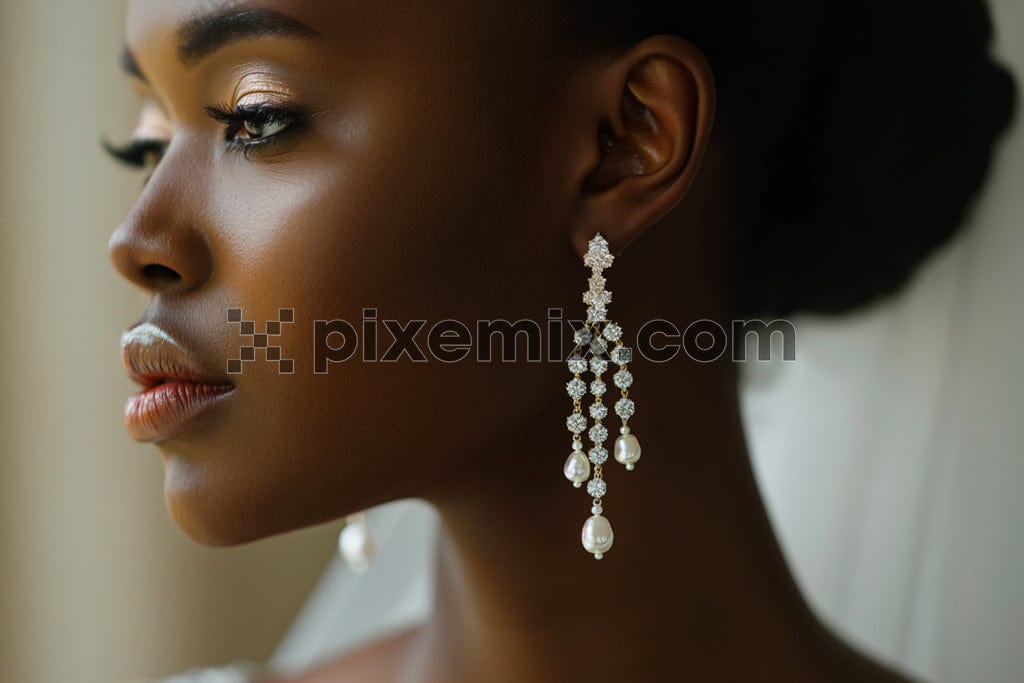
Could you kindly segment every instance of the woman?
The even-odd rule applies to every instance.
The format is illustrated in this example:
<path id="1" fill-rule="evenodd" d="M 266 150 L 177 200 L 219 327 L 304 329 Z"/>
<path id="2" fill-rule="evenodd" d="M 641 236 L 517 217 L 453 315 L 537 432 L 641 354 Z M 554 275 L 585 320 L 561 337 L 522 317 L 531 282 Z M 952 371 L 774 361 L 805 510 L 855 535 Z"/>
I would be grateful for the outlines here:
<path id="1" fill-rule="evenodd" d="M 536 362 L 530 340 L 506 363 L 502 336 L 430 335 L 439 321 L 455 321 L 474 334 L 480 321 L 531 321 L 551 339 L 573 346 L 572 326 L 550 323 L 584 318 L 605 290 L 591 283 L 587 306 L 580 302 L 593 266 L 615 296 L 607 308 L 626 346 L 652 351 L 672 337 L 638 338 L 648 321 L 713 321 L 728 331 L 733 320 L 805 310 L 843 312 L 891 292 L 960 224 L 985 176 L 991 151 L 1012 113 L 1014 91 L 1008 75 L 986 58 L 991 26 L 980 2 L 778 3 L 444 3 L 170 2 L 131 0 L 125 62 L 144 104 L 132 142 L 114 155 L 141 166 L 158 160 L 136 205 L 111 239 L 110 256 L 121 273 L 152 296 L 124 340 L 125 365 L 144 388 L 126 407 L 126 426 L 135 439 L 157 443 L 165 462 L 165 497 L 183 531 L 207 545 L 234 545 L 343 516 L 391 500 L 418 496 L 435 504 L 443 520 L 433 620 L 292 681 L 904 681 L 843 643 L 810 612 L 783 560 L 753 480 L 737 408 L 736 365 L 728 354 L 660 363 L 636 353 L 635 384 L 608 382 L 607 408 L 626 390 L 637 411 L 615 411 L 643 449 L 627 444 L 615 455 L 632 473 L 574 443 L 606 441 L 572 425 L 564 362 Z M 610 325 L 599 309 L 587 328 L 600 334 Z M 602 260 L 600 233 L 616 259 Z"/>

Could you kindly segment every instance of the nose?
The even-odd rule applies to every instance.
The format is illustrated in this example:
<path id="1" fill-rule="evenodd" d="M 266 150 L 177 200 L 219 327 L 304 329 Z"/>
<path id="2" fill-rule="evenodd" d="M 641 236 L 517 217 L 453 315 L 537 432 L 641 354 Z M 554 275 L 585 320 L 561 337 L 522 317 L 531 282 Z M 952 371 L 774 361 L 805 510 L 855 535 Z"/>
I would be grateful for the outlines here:
<path id="1" fill-rule="evenodd" d="M 200 227 L 195 206 L 187 203 L 179 198 L 189 193 L 168 193 L 153 185 L 155 174 L 133 210 L 113 233 L 108 245 L 108 254 L 116 270 L 131 282 L 152 293 L 178 293 L 198 289 L 209 279 L 213 268 L 213 259 L 208 242 Z M 178 199 L 170 199 L 176 194 Z"/>

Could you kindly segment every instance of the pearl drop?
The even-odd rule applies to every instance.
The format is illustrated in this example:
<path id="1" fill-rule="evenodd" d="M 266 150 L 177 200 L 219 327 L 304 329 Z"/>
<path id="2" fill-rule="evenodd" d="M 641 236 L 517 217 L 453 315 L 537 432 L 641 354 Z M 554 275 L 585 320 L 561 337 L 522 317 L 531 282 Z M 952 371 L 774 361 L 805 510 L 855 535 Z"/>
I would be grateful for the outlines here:
<path id="1" fill-rule="evenodd" d="M 572 447 L 574 451 L 579 451 L 583 449 L 583 445 L 581 440 L 573 440 Z"/>
<path id="2" fill-rule="evenodd" d="M 592 514 L 597 515 L 598 515 L 602 514 L 603 510 L 602 506 L 600 505 L 594 505 L 591 509 Z"/>
<path id="3" fill-rule="evenodd" d="M 633 463 L 627 463 L 624 468 L 628 471 L 633 471 L 635 468 L 635 464 Z"/>
<path id="4" fill-rule="evenodd" d="M 634 464 L 640 459 L 641 453 L 641 448 L 638 439 L 633 434 L 627 434 L 617 438 L 615 444 L 615 451 L 614 456 L 616 461 L 624 465 Z"/>
<path id="5" fill-rule="evenodd" d="M 376 544 L 365 523 L 365 517 L 361 512 L 348 517 L 348 522 L 342 530 L 339 536 L 339 550 L 349 566 L 356 574 L 365 572 L 376 553 Z"/>
<path id="6" fill-rule="evenodd" d="M 582 530 L 582 544 L 587 551 L 596 555 L 604 553 L 611 549 L 613 542 L 614 535 L 610 522 L 603 516 L 596 514 L 586 520 Z"/>
<path id="7" fill-rule="evenodd" d="M 597 560 L 599 560 L 603 558 L 603 553 L 597 552 L 599 553 L 594 553 L 594 558 Z"/>
<path id="8" fill-rule="evenodd" d="M 580 451 L 573 450 L 570 454 L 564 465 L 563 472 L 566 478 L 573 483 L 576 488 L 580 487 L 582 483 L 588 479 L 590 475 L 590 464 L 588 458 Z"/>
<path id="9" fill-rule="evenodd" d="M 620 427 L 620 434 L 625 435 L 630 433 L 630 428 L 626 425 L 624 425 Z"/>

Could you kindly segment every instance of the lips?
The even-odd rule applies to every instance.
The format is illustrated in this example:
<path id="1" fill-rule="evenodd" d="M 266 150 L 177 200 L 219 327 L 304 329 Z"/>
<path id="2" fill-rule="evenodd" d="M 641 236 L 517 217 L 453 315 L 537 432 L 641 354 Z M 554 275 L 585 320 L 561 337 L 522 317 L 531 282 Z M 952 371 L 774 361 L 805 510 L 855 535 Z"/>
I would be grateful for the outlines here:
<path id="1" fill-rule="evenodd" d="M 163 329 L 152 323 L 144 323 L 127 330 L 121 338 L 122 360 L 128 376 L 143 387 L 142 391 L 130 397 L 125 404 L 124 415 L 125 430 L 136 441 L 158 441 L 183 434 L 203 416 L 211 412 L 233 392 L 235 386 L 224 377 L 201 371 L 199 362 L 177 341 Z"/>

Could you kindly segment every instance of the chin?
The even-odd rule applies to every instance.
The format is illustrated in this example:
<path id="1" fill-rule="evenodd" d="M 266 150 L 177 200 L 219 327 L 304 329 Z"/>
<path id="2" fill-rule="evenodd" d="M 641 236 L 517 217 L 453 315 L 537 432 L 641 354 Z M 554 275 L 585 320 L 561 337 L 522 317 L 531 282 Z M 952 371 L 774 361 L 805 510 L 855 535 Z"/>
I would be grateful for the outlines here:
<path id="1" fill-rule="evenodd" d="M 202 496 L 191 492 L 183 492 L 171 486 L 165 486 L 165 500 L 170 516 L 178 528 L 193 540 L 203 545 L 211 547 L 227 547 L 241 545 L 272 534 L 262 532 L 250 523 L 243 523 L 220 502 L 215 504 L 202 500 Z"/>
<path id="2" fill-rule="evenodd" d="M 164 497 L 169 514 L 176 525 L 188 536 L 202 545 L 213 547 L 237 546 L 290 530 L 277 513 L 277 520 L 273 512 L 276 506 L 258 504 L 262 496 L 252 490 L 252 483 L 238 476 L 238 467 L 229 468 L 234 472 L 218 472 L 216 467 L 165 453 Z"/>
<path id="3" fill-rule="evenodd" d="M 343 490 L 321 475 L 310 478 L 295 475 L 303 472 L 273 465 L 291 461 L 247 448 L 236 451 L 162 442 L 160 446 L 164 464 L 164 498 L 172 520 L 187 535 L 200 544 L 212 547 L 236 546 L 330 521 L 368 506 L 373 502 L 354 508 L 346 504 L 357 500 L 353 491 Z M 317 502 L 331 501 L 325 506 Z"/>

